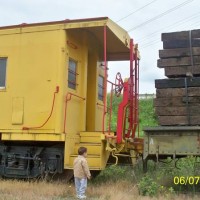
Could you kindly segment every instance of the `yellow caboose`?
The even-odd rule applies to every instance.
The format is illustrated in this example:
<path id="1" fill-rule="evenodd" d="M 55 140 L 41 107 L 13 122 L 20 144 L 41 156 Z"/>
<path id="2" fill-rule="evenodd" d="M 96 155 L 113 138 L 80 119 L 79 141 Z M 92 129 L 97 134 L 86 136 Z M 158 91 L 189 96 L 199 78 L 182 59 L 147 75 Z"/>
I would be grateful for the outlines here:
<path id="1" fill-rule="evenodd" d="M 19 25 L 0 27 L 0 175 L 8 177 L 35 177 L 47 172 L 52 173 L 62 173 L 64 169 L 71 169 L 74 159 L 77 155 L 77 150 L 79 146 L 84 146 L 88 148 L 88 162 L 91 170 L 100 170 L 105 167 L 110 153 L 106 149 L 105 130 L 106 132 L 106 103 L 107 61 L 128 60 L 129 58 L 130 38 L 127 32 L 108 18 L 100 18 L 73 20 L 68 20 L 43 23 L 26 24 L 24 23 Z"/>

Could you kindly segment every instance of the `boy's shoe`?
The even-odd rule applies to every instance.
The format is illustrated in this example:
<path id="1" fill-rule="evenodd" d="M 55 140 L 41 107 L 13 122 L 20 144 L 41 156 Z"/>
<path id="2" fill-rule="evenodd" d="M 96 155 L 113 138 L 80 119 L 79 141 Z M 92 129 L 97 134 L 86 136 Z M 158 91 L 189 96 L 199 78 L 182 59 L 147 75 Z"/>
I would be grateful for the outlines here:
<path id="1" fill-rule="evenodd" d="M 80 194 L 79 199 L 85 199 L 88 198 L 84 195 L 81 195 Z"/>

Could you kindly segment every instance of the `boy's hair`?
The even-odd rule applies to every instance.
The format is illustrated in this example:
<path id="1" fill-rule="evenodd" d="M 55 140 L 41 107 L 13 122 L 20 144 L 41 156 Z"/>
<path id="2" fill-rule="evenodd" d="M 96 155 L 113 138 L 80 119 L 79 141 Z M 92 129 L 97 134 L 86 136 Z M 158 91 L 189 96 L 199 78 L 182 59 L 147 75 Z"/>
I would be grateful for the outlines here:
<path id="1" fill-rule="evenodd" d="M 80 147 L 78 150 L 78 154 L 81 155 L 82 155 L 87 152 L 87 148 L 85 147 Z"/>

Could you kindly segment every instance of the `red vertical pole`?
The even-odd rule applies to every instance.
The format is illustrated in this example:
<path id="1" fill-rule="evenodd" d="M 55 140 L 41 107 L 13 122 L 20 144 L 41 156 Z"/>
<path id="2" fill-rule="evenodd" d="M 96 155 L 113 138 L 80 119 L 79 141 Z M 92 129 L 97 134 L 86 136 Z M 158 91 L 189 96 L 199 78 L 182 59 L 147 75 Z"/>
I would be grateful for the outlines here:
<path id="1" fill-rule="evenodd" d="M 139 123 L 138 117 L 138 113 L 139 105 L 138 101 L 139 95 L 138 90 L 139 92 L 139 72 L 138 65 L 139 67 L 138 62 L 137 53 L 137 49 L 136 47 L 134 56 L 135 64 L 135 72 L 134 70 L 135 75 L 134 84 L 135 82 L 134 89 L 135 94 L 134 99 L 134 103 L 135 103 L 134 107 L 135 105 L 134 112 L 134 126 L 132 134 L 133 139 L 135 137 L 135 133 L 137 129 L 138 126 L 138 131 L 139 131 L 138 121 Z M 138 136 L 139 136 L 139 132 L 138 132 Z"/>
<path id="2" fill-rule="evenodd" d="M 136 62 L 138 62 L 137 73 L 138 71 L 137 76 L 137 118 L 138 132 L 138 139 L 140 135 L 140 128 L 139 124 L 140 126 L 139 121 L 139 60 Z"/>
<path id="3" fill-rule="evenodd" d="M 129 126 L 131 129 L 128 135 L 127 135 L 129 138 L 130 134 L 131 131 L 133 136 L 133 105 L 134 107 L 133 103 L 134 104 L 133 100 L 134 100 L 133 96 L 134 84 L 134 76 L 133 61 L 134 60 L 133 53 L 133 39 L 131 39 L 130 42 L 130 92 L 129 90 L 130 94 L 129 98 L 130 104 L 130 113 L 129 111 L 130 119 L 129 117 L 130 122 L 128 123 L 130 123 Z"/>
<path id="4" fill-rule="evenodd" d="M 111 126 L 112 112 L 112 108 L 113 94 L 113 84 L 111 84 L 111 88 L 110 99 L 110 109 L 109 122 L 109 135 L 111 131 Z"/>
<path id="5" fill-rule="evenodd" d="M 137 57 L 137 53 L 136 51 L 134 57 L 135 61 L 135 98 L 134 96 L 135 100 L 135 111 L 134 116 L 135 114 L 134 121 L 134 136 L 132 137 L 135 137 L 135 133 L 137 129 L 137 124 L 138 118 L 137 114 L 138 116 L 138 65 L 137 61 L 138 63 Z"/>
<path id="6" fill-rule="evenodd" d="M 103 110 L 103 114 L 102 127 L 103 125 L 102 129 L 104 133 L 105 130 L 105 121 L 106 109 L 106 105 L 107 89 L 107 35 L 106 26 L 104 26 L 104 94 L 103 101 L 104 105 Z"/>

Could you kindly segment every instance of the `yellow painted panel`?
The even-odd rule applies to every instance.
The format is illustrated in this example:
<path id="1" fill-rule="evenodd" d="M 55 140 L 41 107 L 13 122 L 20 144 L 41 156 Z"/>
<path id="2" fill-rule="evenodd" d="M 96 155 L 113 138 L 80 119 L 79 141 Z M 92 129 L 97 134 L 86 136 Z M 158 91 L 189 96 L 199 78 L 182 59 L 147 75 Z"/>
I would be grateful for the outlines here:
<path id="1" fill-rule="evenodd" d="M 100 155 L 101 153 L 101 145 L 98 143 L 94 144 L 96 143 L 89 144 L 91 143 L 79 143 L 81 144 L 77 144 L 75 145 L 75 149 L 74 154 L 78 154 L 78 148 L 82 146 L 86 147 L 87 149 L 87 153 L 90 154 Z"/>
<path id="2" fill-rule="evenodd" d="M 93 131 L 89 132 L 82 132 L 81 130 L 80 135 L 82 137 L 86 137 L 84 136 L 93 137 L 99 137 L 100 138 L 103 133 L 100 131 L 95 131 L 91 132 Z"/>
<path id="3" fill-rule="evenodd" d="M 23 120 L 24 108 L 24 99 L 19 97 L 15 97 L 14 99 L 13 97 L 12 104 L 12 123 L 13 125 L 18 124 L 23 124 Z"/>
<path id="4" fill-rule="evenodd" d="M 102 26 L 106 25 L 106 24 L 108 20 L 106 18 L 105 20 L 101 20 L 91 21 L 81 22 L 67 23 L 64 25 L 65 29 L 71 29 L 80 28 L 84 28 L 95 27 Z"/>
<path id="5" fill-rule="evenodd" d="M 57 84 L 58 66 L 62 67 L 59 62 L 59 56 L 62 52 L 61 45 L 59 41 L 62 36 L 58 31 L 51 31 L 49 32 L 25 33 L 9 35 L 0 35 L 0 55 L 5 55 L 8 57 L 7 68 L 6 87 L 6 91 L 0 93 L 0 129 L 11 129 L 15 130 L 22 129 L 23 126 L 33 127 L 42 125 L 48 117 L 52 108 L 53 99 Z M 42 129 L 55 129 L 56 104 L 63 99 L 59 92 L 55 98 L 55 106 L 51 117 Z M 13 97 L 19 97 L 24 98 L 25 102 L 24 107 L 24 113 L 23 124 L 18 122 L 20 117 L 23 115 L 19 112 L 20 108 L 19 103 L 13 102 Z M 13 105 L 14 107 L 14 114 L 13 111 Z M 12 119 L 14 123 L 10 120 Z"/>
<path id="6" fill-rule="evenodd" d="M 101 143 L 101 138 L 99 137 L 81 137 L 80 142 L 85 143 Z"/>
<path id="7" fill-rule="evenodd" d="M 109 18 L 107 25 L 114 34 L 123 42 L 126 47 L 126 44 L 128 48 L 129 47 L 130 41 L 130 36 L 129 36 L 127 31 L 126 31 L 111 20 Z"/>
<path id="8" fill-rule="evenodd" d="M 53 134 L 49 133 L 43 134 L 45 133 L 41 134 L 43 133 L 35 134 L 37 133 L 32 134 L 28 133 L 2 133 L 2 140 L 19 141 L 65 141 L 65 134 Z"/>
<path id="9" fill-rule="evenodd" d="M 67 170 L 67 168 L 70 164 L 70 155 L 74 154 L 74 148 L 76 143 L 77 145 L 80 141 L 80 137 L 78 135 L 72 134 L 67 134 L 65 139 L 65 143 L 64 158 L 64 168 L 66 168 Z"/>
<path id="10" fill-rule="evenodd" d="M 49 134 L 47 133 L 51 134 L 54 133 L 52 134 L 56 134 L 54 129 L 41 129 L 43 130 L 39 129 L 24 130 L 23 131 L 20 129 L 14 129 L 16 130 L 8 129 L 0 129 L 0 132 L 3 133 L 18 133 L 31 134 L 38 133 L 42 133 L 47 134 L 45 133 Z"/>
<path id="11" fill-rule="evenodd" d="M 110 152 L 106 151 L 106 141 L 102 141 L 102 145 L 101 152 L 102 150 L 101 155 L 101 164 L 102 168 L 105 168 L 110 155 Z"/>
<path id="12" fill-rule="evenodd" d="M 97 93 L 98 88 L 97 87 L 98 78 L 97 75 L 97 62 L 98 56 L 97 54 L 94 48 L 94 50 L 90 50 L 88 54 L 88 75 L 86 76 L 91 77 L 88 79 L 87 86 L 87 104 L 86 129 L 88 131 L 92 131 L 96 130 L 95 124 L 96 120 L 95 121 L 96 111 Z M 92 39 L 90 39 L 91 44 L 92 43 Z M 93 44 L 92 45 L 93 47 Z"/>

